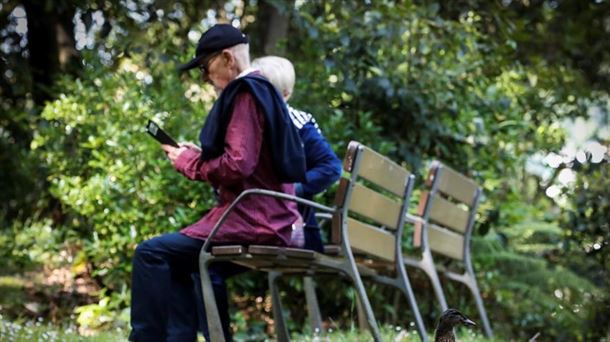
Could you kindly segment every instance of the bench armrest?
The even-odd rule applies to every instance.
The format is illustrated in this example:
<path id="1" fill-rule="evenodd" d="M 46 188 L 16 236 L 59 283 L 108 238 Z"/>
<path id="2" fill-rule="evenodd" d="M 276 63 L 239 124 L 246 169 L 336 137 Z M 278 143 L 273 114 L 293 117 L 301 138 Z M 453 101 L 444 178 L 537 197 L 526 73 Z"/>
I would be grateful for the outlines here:
<path id="1" fill-rule="evenodd" d="M 295 202 L 307 206 L 312 207 L 327 213 L 333 213 L 336 209 L 331 207 L 325 206 L 310 200 L 308 200 L 281 192 L 262 189 L 249 189 L 244 191 L 233 201 L 214 226 L 201 249 L 202 252 L 207 252 L 210 248 L 213 237 L 217 234 L 217 232 L 225 221 L 228 215 L 241 200 L 248 196 L 254 195 L 258 195 L 278 198 Z"/>
<path id="2" fill-rule="evenodd" d="M 333 216 L 332 213 L 324 212 L 325 213 L 317 212 L 315 214 L 315 218 L 320 221 L 321 220 L 328 220 L 332 219 Z"/>

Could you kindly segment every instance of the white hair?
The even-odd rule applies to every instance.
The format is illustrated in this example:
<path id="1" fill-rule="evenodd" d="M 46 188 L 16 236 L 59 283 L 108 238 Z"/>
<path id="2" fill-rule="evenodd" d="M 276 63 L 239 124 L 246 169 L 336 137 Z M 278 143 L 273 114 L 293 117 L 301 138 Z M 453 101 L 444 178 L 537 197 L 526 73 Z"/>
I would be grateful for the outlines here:
<path id="1" fill-rule="evenodd" d="M 249 68 L 250 67 L 250 63 L 249 44 L 244 43 L 238 44 L 229 48 L 228 48 L 233 54 L 235 58 L 237 67 L 240 72 Z"/>
<path id="2" fill-rule="evenodd" d="M 295 82 L 295 71 L 292 63 L 286 58 L 275 56 L 267 56 L 255 59 L 252 63 L 252 66 L 260 70 L 261 74 L 267 78 L 278 90 L 287 102 L 292 94 Z"/>

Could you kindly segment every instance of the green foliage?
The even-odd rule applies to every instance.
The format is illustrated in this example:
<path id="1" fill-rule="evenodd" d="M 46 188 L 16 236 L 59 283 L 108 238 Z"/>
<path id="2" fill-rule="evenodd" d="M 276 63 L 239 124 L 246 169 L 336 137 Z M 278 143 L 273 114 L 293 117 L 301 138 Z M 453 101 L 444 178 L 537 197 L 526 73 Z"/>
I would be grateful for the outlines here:
<path id="1" fill-rule="evenodd" d="M 576 183 L 573 187 L 565 189 L 564 195 L 574 199 L 564 211 L 563 223 L 566 228 L 566 240 L 573 244 L 575 248 L 585 252 L 587 256 L 592 258 L 602 266 L 605 266 L 605 276 L 601 275 L 595 277 L 601 281 L 605 281 L 608 286 L 608 266 L 610 262 L 609 242 L 607 238 L 610 234 L 610 198 L 607 193 L 610 186 L 610 167 L 607 159 L 597 164 L 591 163 L 583 164 L 575 163 L 573 168 L 576 173 Z"/>
<path id="2" fill-rule="evenodd" d="M 505 234 L 491 234 L 484 238 L 475 238 L 474 245 L 475 269 L 481 271 L 480 277 L 483 296 L 501 308 L 491 315 L 492 325 L 503 334 L 510 332 L 518 333 L 521 338 L 529 338 L 538 332 L 564 340 L 575 340 L 595 336 L 587 326 L 583 326 L 582 322 L 587 320 L 587 314 L 597 306 L 603 294 L 600 288 L 570 269 L 558 264 L 556 256 L 561 248 L 562 230 L 556 225 L 543 222 L 530 221 L 516 225 L 509 229 L 502 230 Z"/>
<path id="3" fill-rule="evenodd" d="M 83 248 L 86 262 L 93 265 L 94 273 L 109 290 L 120 290 L 129 278 L 131 254 L 137 242 L 163 232 L 175 231 L 198 218 L 201 212 L 213 202 L 209 189 L 203 184 L 190 183 L 173 170 L 157 142 L 143 131 L 148 118 L 154 119 L 180 140 L 194 140 L 204 119 L 204 108 L 209 103 L 211 89 L 193 85 L 188 91 L 177 77 L 171 64 L 158 65 L 153 69 L 139 67 L 133 60 L 125 58 L 116 70 L 92 62 L 85 77 L 74 81 L 64 80 L 64 93 L 46 107 L 42 115 L 43 121 L 32 143 L 32 148 L 48 166 L 52 194 L 61 202 L 64 216 L 59 227 L 65 239 Z"/>
<path id="4" fill-rule="evenodd" d="M 0 261 L 2 261 L 2 273 L 13 272 L 19 270 L 26 270 L 42 264 L 51 265 L 56 265 L 60 263 L 62 258 L 59 253 L 64 246 L 60 232 L 54 228 L 51 219 L 39 219 L 28 219 L 23 222 L 18 221 L 14 221 L 12 227 L 5 229 L 4 234 L 0 235 L 0 246 L 5 247 L 0 249 Z"/>
<path id="5" fill-rule="evenodd" d="M 295 101 L 299 101 L 299 93 L 308 95 L 302 98 L 306 106 L 329 106 L 340 109 L 345 120 L 353 123 L 356 114 L 363 111 L 374 113 L 369 119 L 384 128 L 381 134 L 396 144 L 395 153 L 417 170 L 427 158 L 439 158 L 463 170 L 486 170 L 485 178 L 497 179 L 507 172 L 515 172 L 524 156 L 530 153 L 560 146 L 563 138 L 555 120 L 567 112 L 560 108 L 566 98 L 556 86 L 559 79 L 576 81 L 570 71 L 554 70 L 540 66 L 524 67 L 510 59 L 511 44 L 499 44 L 482 34 L 478 28 L 481 16 L 473 12 L 466 13 L 457 20 L 443 20 L 437 16 L 438 6 L 416 6 L 408 3 L 396 7 L 391 1 L 382 1 L 370 6 L 361 6 L 355 3 L 328 2 L 324 4 L 308 3 L 298 14 L 302 33 L 308 40 L 294 47 L 294 59 L 309 61 L 297 69 L 301 78 L 309 79 L 315 77 L 316 82 L 298 82 Z M 311 95 L 328 93 L 326 99 L 312 101 Z M 321 45 L 322 56 L 311 47 Z"/>
<path id="6" fill-rule="evenodd" d="M 610 235 L 610 198 L 607 193 L 610 186 L 610 161 L 606 155 L 605 161 L 595 164 L 591 163 L 583 164 L 575 162 L 571 167 L 576 173 L 576 180 L 572 187 L 564 189 L 564 195 L 572 199 L 564 210 L 561 222 L 564 228 L 564 235 L 565 247 L 561 256 L 569 260 L 567 266 L 579 274 L 589 279 L 598 286 L 605 289 L 610 288 L 610 243 L 607 239 Z M 592 338 L 607 335 L 607 313 L 610 306 L 610 297 L 607 291 L 603 294 L 592 294 L 592 300 L 596 301 L 596 305 L 591 307 L 587 312 L 587 327 Z"/>
<path id="7" fill-rule="evenodd" d="M 317 115 L 331 141 L 343 144 L 352 139 L 357 139 L 405 162 L 416 172 L 424 169 L 425 161 L 438 159 L 458 170 L 471 175 L 483 186 L 485 197 L 480 221 L 484 223 L 479 232 L 485 234 L 491 226 L 509 226 L 525 216 L 508 217 L 511 213 L 510 205 L 525 200 L 523 185 L 510 181 L 525 176 L 523 167 L 530 154 L 559 150 L 563 144 L 564 134 L 558 119 L 586 112 L 579 73 L 570 69 L 548 65 L 542 60 L 524 65 L 513 58 L 517 47 L 512 40 L 500 41 L 483 30 L 484 15 L 473 11 L 462 11 L 459 16 L 445 19 L 439 15 L 439 6 L 432 4 L 428 6 L 416 5 L 409 2 L 398 5 L 391 1 L 380 1 L 367 5 L 331 1 L 323 3 L 307 2 L 295 15 L 301 40 L 288 41 L 291 57 L 296 63 L 298 80 L 293 98 L 297 106 L 309 109 Z M 368 124 L 377 127 L 374 136 L 355 136 L 350 128 Z M 338 130 L 325 129 L 337 117 L 348 127 Z"/>
<path id="8" fill-rule="evenodd" d="M 564 205 L 559 226 L 556 205 L 544 197 L 541 181 L 528 175 L 524 164 L 533 155 L 560 150 L 566 138 L 560 123 L 564 118 L 587 115 L 587 107 L 607 93 L 607 41 L 601 28 L 607 20 L 606 2 L 502 2 L 470 1 L 466 7 L 458 2 L 367 1 L 299 1 L 294 9 L 286 50 L 296 66 L 297 78 L 293 106 L 312 112 L 340 158 L 349 140 L 356 139 L 404 163 L 420 175 L 427 160 L 438 159 L 475 178 L 484 189 L 473 254 L 485 301 L 498 335 L 510 339 L 527 339 L 540 330 L 549 339 L 594 340 L 607 335 L 608 281 L 608 163 L 570 166 L 578 173 L 576 183 L 564 190 Z M 31 97 L 31 77 L 23 59 L 25 48 L 10 29 L 2 33 L 12 51 L 2 51 L 0 117 L 0 218 L 0 256 L 3 272 L 59 263 L 61 252 L 74 251 L 73 267 L 91 270 L 94 278 L 104 289 L 95 303 L 76 310 L 79 325 L 93 329 L 123 326 L 129 299 L 129 278 L 132 252 L 138 242 L 164 232 L 175 231 L 197 219 L 214 202 L 208 185 L 189 182 L 174 171 L 155 141 L 145 134 L 142 127 L 151 116 L 179 140 L 195 141 L 213 97 L 213 91 L 198 80 L 176 75 L 172 61 L 184 61 L 193 53 L 188 31 L 201 32 L 209 25 L 208 8 L 220 9 L 217 16 L 239 21 L 248 32 L 258 21 L 259 0 L 240 7 L 215 0 L 202 3 L 186 1 L 124 4 L 116 1 L 73 3 L 88 30 L 95 10 L 103 13 L 106 25 L 98 32 L 90 32 L 94 43 L 82 51 L 80 76 L 62 78 L 51 91 L 57 99 L 46 104 L 40 121 Z M 322 305 L 335 322 L 353 322 L 353 295 L 342 282 L 327 282 Z M 235 317 L 240 332 L 265 335 L 267 311 L 255 315 L 241 307 Z M 231 289 L 247 298 L 265 298 L 265 280 L 259 275 L 230 282 Z M 304 320 L 298 279 L 288 282 L 286 293 L 297 307 L 291 329 L 297 330 Z M 397 308 L 385 300 L 388 293 L 383 290 L 372 295 L 380 316 L 397 316 Z M 449 295 L 471 316 L 477 315 L 461 288 L 448 286 Z M 336 340 L 358 340 L 359 334 L 349 332 Z M 11 11 L 18 3 L 10 0 L 1 12 Z M 435 317 L 434 308 L 423 314 L 431 322 Z M 329 203 L 333 191 L 317 199 Z"/>
<path id="9" fill-rule="evenodd" d="M 125 299 L 128 297 L 127 289 L 125 286 L 122 292 L 116 292 L 111 294 L 111 296 L 103 296 L 98 303 L 90 304 L 77 307 L 74 311 L 78 316 L 76 321 L 80 327 L 92 331 L 98 331 L 102 329 L 107 330 L 111 328 L 124 328 L 129 326 L 130 313 L 128 308 L 124 308 L 124 303 L 129 301 Z"/>

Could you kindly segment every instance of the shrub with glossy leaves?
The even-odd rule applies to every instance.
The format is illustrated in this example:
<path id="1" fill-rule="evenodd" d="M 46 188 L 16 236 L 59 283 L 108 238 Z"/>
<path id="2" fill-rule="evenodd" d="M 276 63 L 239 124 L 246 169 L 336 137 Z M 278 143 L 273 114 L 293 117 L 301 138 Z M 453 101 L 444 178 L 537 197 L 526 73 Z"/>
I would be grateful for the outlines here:
<path id="1" fill-rule="evenodd" d="M 62 82 L 63 92 L 57 100 L 48 104 L 41 115 L 43 119 L 32 143 L 33 153 L 38 153 L 48 168 L 52 194 L 62 203 L 64 215 L 55 229 L 61 230 L 65 239 L 76 245 L 81 246 L 85 256 L 82 260 L 92 265 L 94 275 L 109 290 L 119 290 L 129 279 L 131 254 L 139 241 L 161 233 L 175 231 L 198 218 L 202 212 L 213 203 L 210 188 L 203 183 L 190 182 L 175 171 L 157 142 L 146 133 L 144 127 L 149 119 L 153 119 L 178 140 L 195 141 L 212 98 L 213 91 L 190 80 L 182 84 L 172 64 L 158 65 L 155 70 L 145 69 L 135 60 L 124 58 L 116 70 L 91 61 L 84 76 L 76 81 L 67 79 Z"/>

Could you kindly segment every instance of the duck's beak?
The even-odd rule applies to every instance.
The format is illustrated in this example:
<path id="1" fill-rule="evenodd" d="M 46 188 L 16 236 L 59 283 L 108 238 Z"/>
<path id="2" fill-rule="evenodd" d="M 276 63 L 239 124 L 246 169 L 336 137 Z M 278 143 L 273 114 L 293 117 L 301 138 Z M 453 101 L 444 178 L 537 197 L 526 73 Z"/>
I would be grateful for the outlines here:
<path id="1" fill-rule="evenodd" d="M 476 323 L 473 321 L 467 318 L 466 317 L 462 323 L 467 326 L 476 326 Z"/>

